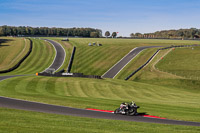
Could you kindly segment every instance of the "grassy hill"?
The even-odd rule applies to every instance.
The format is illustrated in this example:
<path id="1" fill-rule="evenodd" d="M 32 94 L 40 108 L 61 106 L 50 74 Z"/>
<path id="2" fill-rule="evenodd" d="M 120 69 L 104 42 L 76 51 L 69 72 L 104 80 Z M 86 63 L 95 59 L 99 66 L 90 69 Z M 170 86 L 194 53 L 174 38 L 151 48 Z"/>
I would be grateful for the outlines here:
<path id="1" fill-rule="evenodd" d="M 162 61 L 158 62 L 156 66 L 159 70 L 174 74 L 174 75 L 178 75 L 185 78 L 189 78 L 199 80 L 200 78 L 200 59 L 199 61 L 200 57 L 200 47 L 192 47 L 187 48 L 178 48 L 168 54 Z"/>
<path id="2" fill-rule="evenodd" d="M 9 69 L 10 68 L 17 64 L 26 54 L 28 51 L 30 47 L 30 43 L 28 39 L 20 38 L 4 37 L 0 37 L 0 44 L 1 42 L 0 49 L 0 71 Z"/>
<path id="3" fill-rule="evenodd" d="M 200 48 L 198 47 L 189 47 L 187 48 L 180 48 L 164 50 L 160 51 L 158 54 L 151 63 L 133 76 L 130 80 L 139 81 L 145 80 L 145 81 L 153 79 L 159 80 L 166 79 L 187 79 L 198 80 L 200 79 L 199 66 L 199 59 L 200 55 L 199 52 Z"/>
<path id="4" fill-rule="evenodd" d="M 70 43 L 77 47 L 73 65 L 72 68 L 72 72 L 78 72 L 91 75 L 102 75 L 111 67 L 116 63 L 123 57 L 131 50 L 136 47 L 143 46 L 165 46 L 172 45 L 193 44 L 200 44 L 200 42 L 198 41 L 191 41 L 171 40 L 163 40 L 143 39 L 108 39 L 102 38 L 96 39 L 90 38 L 70 38 L 69 44 Z M 89 43 L 94 43 L 92 42 L 100 43 L 104 45 L 102 47 L 94 46 L 88 46 Z M 126 77 L 121 75 L 119 78 L 122 77 Z M 147 56 L 150 57 L 150 54 Z"/>
<path id="5" fill-rule="evenodd" d="M 199 81 L 195 78 L 190 79 L 191 75 L 198 76 L 198 72 L 194 74 L 192 71 L 198 70 L 198 57 L 198 47 L 193 49 L 187 49 L 183 48 L 173 50 L 161 50 L 158 54 L 147 66 L 135 75 L 128 81 L 121 80 L 143 63 L 154 53 L 156 49 L 149 49 L 142 52 L 134 59 L 119 74 L 116 79 L 105 79 L 101 80 L 81 78 L 62 78 L 34 76 L 18 77 L 5 80 L 0 83 L 0 95 L 3 96 L 52 104 L 81 108 L 92 108 L 113 110 L 117 108 L 121 102 L 129 102 L 133 100 L 141 107 L 138 111 L 157 116 L 164 117 L 170 119 L 196 121 L 200 122 L 200 99 L 199 95 L 200 91 L 199 87 L 200 85 Z M 56 131 L 63 132 L 69 131 L 73 132 L 93 132 L 131 132 L 135 131 L 142 132 L 198 132 L 199 128 L 195 127 L 163 125 L 159 124 L 153 124 L 107 120 L 74 117 L 39 113 L 0 108 L 0 125 L 3 125 L 0 130 L 14 131 L 29 132 L 45 131 L 52 132 Z M 143 46 L 158 45 L 165 46 L 169 45 L 196 44 L 200 44 L 199 41 L 158 40 L 120 39 L 97 39 L 75 38 L 70 38 L 70 43 L 62 42 L 60 38 L 50 38 L 61 43 L 67 52 L 69 59 L 73 44 L 77 49 L 73 65 L 72 72 L 80 72 L 86 74 L 97 75 L 101 75 L 125 55 L 134 47 Z M 43 40 L 36 39 L 32 39 L 34 43 L 34 50 L 31 55 L 27 58 L 20 68 L 9 74 L 29 74 L 42 71 L 51 64 L 55 55 L 53 47 Z M 88 46 L 88 42 L 98 42 L 103 44 L 103 47 L 92 46 Z M 65 63 L 61 68 L 66 68 L 68 60 Z M 120 129 L 125 126 L 126 131 Z M 164 57 L 163 61 L 160 57 Z M 78 124 L 80 128 L 76 128 Z M 184 62 L 189 61 L 188 64 Z"/>
<path id="6" fill-rule="evenodd" d="M 146 112 L 149 114 L 164 117 L 171 119 L 184 120 L 196 121 L 200 121 L 200 111 L 199 113 L 200 106 L 199 99 L 200 101 L 199 92 L 199 82 L 194 80 L 164 80 L 162 85 L 161 83 L 156 84 L 157 80 L 149 82 L 140 82 L 117 80 L 102 80 L 82 78 L 60 78 L 42 77 L 32 76 L 30 77 L 21 77 L 13 78 L 6 80 L 2 81 L 0 85 L 0 95 L 2 96 L 11 97 L 28 100 L 60 105 L 75 107 L 80 108 L 92 108 L 113 110 L 117 108 L 121 102 L 125 101 L 129 102 L 133 100 L 142 107 L 139 110 L 139 112 Z M 163 84 L 165 83 L 171 83 L 169 84 Z"/>
<path id="7" fill-rule="evenodd" d="M 27 58 L 20 66 L 20 67 L 13 71 L 6 74 L 2 74 L 2 75 L 6 75 L 27 74 L 34 74 L 38 72 L 42 72 L 43 71 L 50 66 L 53 61 L 53 60 L 55 56 L 55 51 L 52 45 L 47 42 L 46 42 L 43 40 L 36 39 L 32 39 L 33 43 L 33 48 L 31 53 Z"/>

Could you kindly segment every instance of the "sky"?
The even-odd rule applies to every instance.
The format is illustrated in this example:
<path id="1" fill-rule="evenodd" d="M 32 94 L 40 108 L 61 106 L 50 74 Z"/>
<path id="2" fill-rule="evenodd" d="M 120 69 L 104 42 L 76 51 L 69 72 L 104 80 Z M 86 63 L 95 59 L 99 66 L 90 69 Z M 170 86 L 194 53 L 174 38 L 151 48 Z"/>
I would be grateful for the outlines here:
<path id="1" fill-rule="evenodd" d="M 103 31 L 103 36 L 105 31 L 115 32 L 119 32 L 118 36 L 130 36 L 130 34 L 138 32 L 143 33 L 148 33 L 163 30 L 186 28 L 200 28 L 200 0 L 0 0 L 0 25 L 19 26 L 46 27 L 60 27 L 64 28 L 81 27 L 88 27 L 100 29 Z"/>

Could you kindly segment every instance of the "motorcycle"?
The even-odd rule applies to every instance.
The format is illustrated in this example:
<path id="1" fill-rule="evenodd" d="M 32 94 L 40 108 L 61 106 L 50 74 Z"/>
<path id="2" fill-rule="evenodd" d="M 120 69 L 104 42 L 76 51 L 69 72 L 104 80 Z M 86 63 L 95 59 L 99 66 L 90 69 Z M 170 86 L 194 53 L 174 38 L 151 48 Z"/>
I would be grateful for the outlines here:
<path id="1" fill-rule="evenodd" d="M 137 114 L 137 109 L 140 107 L 138 106 L 133 102 L 129 104 L 125 103 L 122 103 L 119 108 L 117 108 L 114 112 L 114 114 L 116 114 L 129 115 L 134 116 L 132 115 L 137 115 L 138 113 Z"/>

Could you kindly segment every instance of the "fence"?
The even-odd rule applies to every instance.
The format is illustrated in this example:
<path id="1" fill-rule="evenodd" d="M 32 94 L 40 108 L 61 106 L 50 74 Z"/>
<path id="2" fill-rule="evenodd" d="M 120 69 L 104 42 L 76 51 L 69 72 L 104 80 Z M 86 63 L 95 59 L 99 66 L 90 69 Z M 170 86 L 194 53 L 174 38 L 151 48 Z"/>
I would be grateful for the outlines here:
<path id="1" fill-rule="evenodd" d="M 37 74 L 40 76 L 44 76 L 59 77 L 76 77 L 89 78 L 102 79 L 101 76 L 93 75 L 85 75 L 82 73 L 67 73 L 69 74 L 62 73 L 58 73 L 52 74 L 44 72 L 42 73 Z"/>

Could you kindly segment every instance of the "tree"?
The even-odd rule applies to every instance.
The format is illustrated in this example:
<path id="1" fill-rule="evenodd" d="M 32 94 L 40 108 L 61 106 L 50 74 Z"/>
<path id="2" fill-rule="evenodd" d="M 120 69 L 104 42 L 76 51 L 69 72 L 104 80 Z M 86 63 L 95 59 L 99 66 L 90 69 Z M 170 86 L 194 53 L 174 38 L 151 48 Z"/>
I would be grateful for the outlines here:
<path id="1" fill-rule="evenodd" d="M 94 38 L 98 38 L 99 37 L 99 33 L 97 32 L 91 32 L 90 35 L 90 37 Z"/>
<path id="2" fill-rule="evenodd" d="M 132 33 L 131 32 L 130 37 L 134 38 L 132 37 L 135 37 L 134 33 Z"/>
<path id="3" fill-rule="evenodd" d="M 106 31 L 105 34 L 106 38 L 110 36 L 110 32 L 108 31 Z"/>
<path id="4" fill-rule="evenodd" d="M 3 29 L 4 28 L 0 27 L 0 36 L 3 36 L 4 34 Z"/>
<path id="5" fill-rule="evenodd" d="M 114 33 L 113 31 L 112 36 L 114 39 L 117 35 L 117 33 L 115 32 Z"/>
<path id="6" fill-rule="evenodd" d="M 138 32 L 139 33 L 135 33 L 135 36 L 140 37 L 142 36 L 142 34 Z"/>

